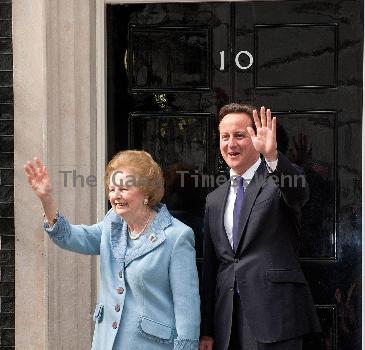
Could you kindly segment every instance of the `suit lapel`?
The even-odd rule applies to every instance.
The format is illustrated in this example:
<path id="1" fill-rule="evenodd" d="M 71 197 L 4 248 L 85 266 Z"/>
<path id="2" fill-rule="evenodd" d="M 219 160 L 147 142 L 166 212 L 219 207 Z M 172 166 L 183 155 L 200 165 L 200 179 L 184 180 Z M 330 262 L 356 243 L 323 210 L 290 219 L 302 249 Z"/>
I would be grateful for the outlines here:
<path id="1" fill-rule="evenodd" d="M 265 161 L 262 161 L 254 176 L 245 190 L 243 203 L 241 209 L 239 221 L 238 244 L 238 248 L 244 231 L 254 203 L 256 198 L 258 195 L 264 182 L 265 182 L 268 174 L 266 167 Z"/>
<path id="2" fill-rule="evenodd" d="M 219 221 L 218 225 L 219 229 L 218 231 L 221 237 L 222 241 L 225 245 L 227 250 L 228 251 L 233 254 L 234 253 L 231 245 L 228 238 L 224 224 L 224 217 L 227 200 L 230 189 L 231 180 L 230 182 L 230 180 L 223 184 L 221 188 L 221 192 L 217 193 L 217 198 L 218 202 L 221 201 L 220 206 L 220 208 L 218 212 L 219 214 Z"/>
<path id="3" fill-rule="evenodd" d="M 112 253 L 114 257 L 118 262 L 118 263 L 123 264 L 125 260 L 125 256 L 127 247 L 127 226 L 126 222 L 121 220 L 119 216 L 111 222 L 111 230 L 110 241 Z"/>
<path id="4" fill-rule="evenodd" d="M 142 256 L 147 254 L 156 248 L 164 242 L 166 238 L 164 231 L 160 230 L 156 231 L 151 229 L 146 232 L 143 235 L 140 239 L 142 239 L 142 243 L 139 247 L 128 250 L 128 251 L 125 257 L 125 265 L 126 267 L 134 260 Z"/>
<path id="5" fill-rule="evenodd" d="M 136 247 L 127 250 L 128 231 L 127 224 L 124 220 L 119 217 L 115 218 L 111 223 L 111 234 L 110 236 L 112 253 L 115 259 L 121 264 L 125 264 L 125 267 L 132 261 L 150 252 L 163 243 L 166 238 L 165 229 L 172 224 L 172 218 L 165 205 L 159 205 L 156 209 L 158 212 L 150 226 L 140 239 L 142 244 Z"/>

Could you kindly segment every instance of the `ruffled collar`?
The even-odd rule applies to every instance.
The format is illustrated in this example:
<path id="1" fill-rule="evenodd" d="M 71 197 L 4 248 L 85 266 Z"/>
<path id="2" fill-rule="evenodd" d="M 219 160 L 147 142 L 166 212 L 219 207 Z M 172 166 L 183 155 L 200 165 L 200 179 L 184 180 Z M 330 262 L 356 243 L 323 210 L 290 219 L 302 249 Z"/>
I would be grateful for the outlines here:
<path id="1" fill-rule="evenodd" d="M 164 230 L 172 224 L 172 217 L 165 204 L 160 203 L 153 208 L 157 213 L 154 219 L 140 238 L 142 244 L 128 251 L 126 255 L 128 236 L 128 227 L 126 221 L 114 212 L 111 222 L 111 231 L 110 240 L 112 252 L 115 259 L 121 264 L 126 266 L 133 260 L 147 253 L 161 244 L 166 238 Z"/>

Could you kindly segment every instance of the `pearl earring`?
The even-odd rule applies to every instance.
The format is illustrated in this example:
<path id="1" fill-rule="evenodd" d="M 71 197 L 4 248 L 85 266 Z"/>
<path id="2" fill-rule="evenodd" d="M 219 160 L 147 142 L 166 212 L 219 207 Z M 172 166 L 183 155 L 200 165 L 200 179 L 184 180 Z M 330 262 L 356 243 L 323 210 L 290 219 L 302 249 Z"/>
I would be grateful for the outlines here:
<path id="1" fill-rule="evenodd" d="M 143 202 L 145 206 L 146 205 L 148 204 L 148 200 L 146 197 Z"/>

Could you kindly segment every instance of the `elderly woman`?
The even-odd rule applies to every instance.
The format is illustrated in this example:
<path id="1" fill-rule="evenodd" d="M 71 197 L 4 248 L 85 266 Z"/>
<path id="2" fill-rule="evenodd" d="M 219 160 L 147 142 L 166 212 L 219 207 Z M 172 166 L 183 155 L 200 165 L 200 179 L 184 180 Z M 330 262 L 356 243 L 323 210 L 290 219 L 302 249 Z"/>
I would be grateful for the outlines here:
<path id="1" fill-rule="evenodd" d="M 46 169 L 36 157 L 34 165 L 30 161 L 24 166 L 31 187 L 43 205 L 45 219 L 44 228 L 53 242 L 61 248 L 83 254 L 100 255 L 100 283 L 99 300 L 94 313 L 95 328 L 92 349 L 97 350 L 156 350 L 171 349 L 197 350 L 198 346 L 200 319 L 200 306 L 194 244 L 194 234 L 190 228 L 170 215 L 165 205 L 159 203 L 164 193 L 164 183 L 161 169 L 147 152 L 141 151 L 122 151 L 114 156 L 106 168 L 105 183 L 112 208 L 99 223 L 90 226 L 82 225 L 72 225 L 58 210 L 52 195 L 51 182 Z"/>

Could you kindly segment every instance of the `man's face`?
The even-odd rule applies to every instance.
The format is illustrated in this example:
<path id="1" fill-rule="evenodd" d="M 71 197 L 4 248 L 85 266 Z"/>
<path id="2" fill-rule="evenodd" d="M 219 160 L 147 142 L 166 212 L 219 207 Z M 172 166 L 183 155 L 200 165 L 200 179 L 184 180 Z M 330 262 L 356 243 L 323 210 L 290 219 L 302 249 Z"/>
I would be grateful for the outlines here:
<path id="1" fill-rule="evenodd" d="M 254 148 L 250 137 L 247 131 L 247 127 L 252 125 L 250 117 L 244 113 L 232 113 L 224 116 L 219 126 L 220 140 L 220 150 L 223 158 L 227 164 L 236 174 L 241 175 L 258 160 L 259 154 Z"/>

